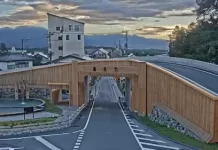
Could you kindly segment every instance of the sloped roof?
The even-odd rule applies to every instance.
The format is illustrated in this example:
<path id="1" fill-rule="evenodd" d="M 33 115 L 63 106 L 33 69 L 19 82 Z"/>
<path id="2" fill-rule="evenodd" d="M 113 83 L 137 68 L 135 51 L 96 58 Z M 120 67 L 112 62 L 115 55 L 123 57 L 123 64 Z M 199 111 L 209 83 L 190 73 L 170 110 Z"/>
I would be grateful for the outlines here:
<path id="1" fill-rule="evenodd" d="M 17 53 L 13 53 L 0 57 L 0 62 L 8 62 L 23 61 L 32 61 L 33 59 L 29 56 L 27 54 Z"/>
<path id="2" fill-rule="evenodd" d="M 49 15 L 60 18 L 69 20 L 74 21 L 78 23 L 85 24 L 85 23 L 80 21 L 68 18 L 60 16 L 59 16 L 49 13 L 46 14 Z"/>

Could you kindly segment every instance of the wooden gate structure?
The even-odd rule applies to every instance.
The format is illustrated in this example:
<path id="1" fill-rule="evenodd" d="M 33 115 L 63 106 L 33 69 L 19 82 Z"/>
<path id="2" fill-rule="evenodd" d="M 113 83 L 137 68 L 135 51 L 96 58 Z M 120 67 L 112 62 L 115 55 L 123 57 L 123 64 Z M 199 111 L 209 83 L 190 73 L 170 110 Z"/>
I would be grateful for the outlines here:
<path id="1" fill-rule="evenodd" d="M 53 91 L 51 95 L 54 102 L 58 103 L 58 92 L 63 88 L 69 90 L 70 97 L 67 103 L 71 106 L 81 106 L 85 101 L 85 95 L 84 84 L 86 76 L 107 76 L 126 77 L 130 79 L 132 92 L 130 99 L 130 110 L 135 111 L 141 114 L 150 114 L 154 106 L 158 107 L 174 118 L 184 126 L 193 132 L 203 140 L 211 143 L 218 142 L 218 97 L 204 90 L 174 74 L 155 65 L 149 63 L 132 60 L 112 60 L 96 60 L 76 62 L 53 65 L 43 66 L 26 69 L 20 71 L 4 72 L 0 72 L 0 88 L 16 87 L 17 82 L 24 81 L 28 84 L 28 87 L 40 87 L 47 88 Z"/>

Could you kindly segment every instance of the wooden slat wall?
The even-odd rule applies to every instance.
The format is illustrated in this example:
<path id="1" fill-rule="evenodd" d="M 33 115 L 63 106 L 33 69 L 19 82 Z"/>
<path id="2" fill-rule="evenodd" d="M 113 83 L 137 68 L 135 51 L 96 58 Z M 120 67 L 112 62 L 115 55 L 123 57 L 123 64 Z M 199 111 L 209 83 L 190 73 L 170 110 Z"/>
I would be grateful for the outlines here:
<path id="1" fill-rule="evenodd" d="M 148 93 L 147 101 L 148 113 L 151 113 L 153 107 L 157 102 L 161 103 L 174 111 L 188 120 L 181 122 L 181 123 L 188 126 L 188 121 L 196 125 L 196 128 L 189 129 L 201 137 L 205 133 L 199 133 L 200 129 L 202 129 L 206 132 L 212 135 L 214 134 L 214 128 L 215 124 L 214 119 L 214 113 L 215 111 L 214 102 L 216 98 L 215 96 L 207 92 L 179 77 L 161 68 L 151 64 L 147 63 L 147 95 Z M 210 141 L 212 139 L 206 139 L 206 135 L 204 140 Z"/>
<path id="2" fill-rule="evenodd" d="M 55 83 L 59 82 L 63 83 L 64 82 L 68 83 L 70 79 L 72 70 L 71 65 L 73 64 L 69 63 L 71 64 L 63 64 L 51 66 L 29 69 L 31 70 L 13 72 L 2 74 L 0 74 L 0 85 L 7 85 L 11 84 L 12 85 L 22 81 L 23 80 L 25 80 L 28 84 L 47 85 L 49 81 L 50 82 L 55 82 Z"/>

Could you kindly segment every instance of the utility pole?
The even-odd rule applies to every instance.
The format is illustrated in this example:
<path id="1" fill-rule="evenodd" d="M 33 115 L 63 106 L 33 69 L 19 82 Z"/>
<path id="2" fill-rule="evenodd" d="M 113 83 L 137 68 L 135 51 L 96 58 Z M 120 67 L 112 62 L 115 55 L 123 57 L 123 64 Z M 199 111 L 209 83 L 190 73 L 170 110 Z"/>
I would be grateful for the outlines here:
<path id="1" fill-rule="evenodd" d="M 47 36 L 49 42 L 48 43 L 48 53 L 50 61 L 51 65 L 52 63 L 52 57 L 51 44 L 51 36 L 55 33 L 53 33 L 49 31 L 48 35 Z"/>
<path id="2" fill-rule="evenodd" d="M 23 54 L 24 42 L 25 42 L 29 41 L 27 40 L 29 39 L 21 39 L 22 51 Z"/>
<path id="3" fill-rule="evenodd" d="M 128 31 L 126 31 L 125 38 L 126 41 L 125 46 L 125 50 L 124 54 L 125 54 L 128 48 Z"/>

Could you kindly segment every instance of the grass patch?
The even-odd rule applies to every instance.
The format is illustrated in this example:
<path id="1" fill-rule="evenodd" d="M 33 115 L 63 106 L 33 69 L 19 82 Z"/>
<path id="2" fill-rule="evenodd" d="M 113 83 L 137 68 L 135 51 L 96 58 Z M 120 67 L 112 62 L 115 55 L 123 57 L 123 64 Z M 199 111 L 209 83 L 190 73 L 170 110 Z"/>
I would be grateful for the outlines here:
<path id="1" fill-rule="evenodd" d="M 50 100 L 47 99 L 43 101 L 45 101 L 45 111 L 48 112 L 60 114 L 62 113 L 62 109 L 53 104 L 52 103 Z"/>
<path id="2" fill-rule="evenodd" d="M 4 122 L 0 122 L 0 126 L 11 126 L 11 127 L 20 125 L 24 125 L 37 123 L 41 123 L 50 122 L 54 121 L 57 117 L 49 117 L 51 118 L 46 118 L 32 119 L 17 121 L 12 121 Z"/>
<path id="3" fill-rule="evenodd" d="M 146 125 L 154 130 L 160 134 L 169 138 L 175 141 L 198 148 L 202 150 L 217 150 L 218 148 L 218 144 L 209 144 L 201 142 L 185 135 L 177 131 L 166 127 L 166 126 L 158 124 L 150 120 L 149 119 L 147 116 L 141 117 L 143 116 L 138 116 L 138 120 L 139 119 Z"/>

